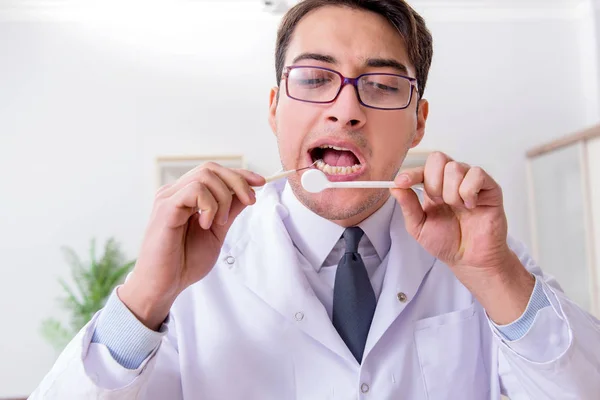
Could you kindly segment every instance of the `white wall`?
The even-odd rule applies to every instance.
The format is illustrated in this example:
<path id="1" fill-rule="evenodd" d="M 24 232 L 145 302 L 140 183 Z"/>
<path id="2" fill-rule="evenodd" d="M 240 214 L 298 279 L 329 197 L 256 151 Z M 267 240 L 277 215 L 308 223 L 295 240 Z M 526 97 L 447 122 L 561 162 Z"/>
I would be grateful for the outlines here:
<path id="1" fill-rule="evenodd" d="M 527 149 L 597 122 L 599 117 L 590 115 L 589 97 L 597 98 L 597 93 L 590 91 L 589 82 L 595 78 L 596 69 L 587 67 L 589 61 L 582 56 L 588 49 L 589 41 L 582 41 L 583 34 L 581 28 L 583 14 L 545 6 L 539 8 L 505 9 L 475 9 L 451 12 L 425 8 L 423 13 L 430 16 L 431 29 L 436 40 L 436 54 L 426 95 L 432 103 L 428 133 L 421 146 L 425 148 L 441 148 L 459 159 L 485 167 L 503 186 L 511 234 L 530 244 L 526 200 L 526 182 L 524 154 Z"/>
<path id="2" fill-rule="evenodd" d="M 277 17 L 251 11 L 252 3 L 235 12 L 223 10 L 230 5 L 183 4 L 182 8 L 117 8 L 112 11 L 50 8 L 0 12 L 0 178 L 0 305 L 4 323 L 0 332 L 0 396 L 29 394 L 52 364 L 55 356 L 37 332 L 42 318 L 60 314 L 54 299 L 62 293 L 54 278 L 69 274 L 58 247 L 68 245 L 85 255 L 90 238 L 116 236 L 133 258 L 136 254 L 155 190 L 154 160 L 157 155 L 212 153 L 246 153 L 250 168 L 267 175 L 279 168 L 277 150 L 267 123 L 268 90 L 274 82 L 273 53 Z M 570 12 L 547 13 L 542 9 L 527 14 L 484 10 L 447 12 L 424 8 L 436 41 L 436 54 L 427 93 L 431 106 L 431 121 L 422 148 L 445 150 L 458 159 L 486 167 L 504 187 L 511 233 L 529 243 L 524 156 L 527 148 L 587 125 L 591 117 L 584 98 L 590 93 L 581 77 L 582 72 L 592 75 L 582 58 L 580 25 L 581 18 Z"/>

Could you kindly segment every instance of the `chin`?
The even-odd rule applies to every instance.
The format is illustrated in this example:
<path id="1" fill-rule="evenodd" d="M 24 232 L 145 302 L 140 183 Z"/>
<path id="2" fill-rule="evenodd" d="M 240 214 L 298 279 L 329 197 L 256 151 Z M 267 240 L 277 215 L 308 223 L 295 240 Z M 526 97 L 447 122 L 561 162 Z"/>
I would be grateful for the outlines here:
<path id="1" fill-rule="evenodd" d="M 354 224 L 359 222 L 377 210 L 387 198 L 389 191 L 385 189 L 329 189 L 317 194 L 307 193 L 297 181 L 297 185 L 291 185 L 297 197 L 305 206 L 318 215 L 326 219 L 333 221 L 343 221 L 352 220 Z M 360 219 L 361 215 L 365 217 Z"/>

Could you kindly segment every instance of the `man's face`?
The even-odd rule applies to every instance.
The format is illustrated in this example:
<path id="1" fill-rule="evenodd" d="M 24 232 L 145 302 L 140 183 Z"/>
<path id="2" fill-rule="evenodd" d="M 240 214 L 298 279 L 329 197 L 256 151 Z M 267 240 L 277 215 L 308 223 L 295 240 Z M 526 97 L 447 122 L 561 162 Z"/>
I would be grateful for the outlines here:
<path id="1" fill-rule="evenodd" d="M 429 105 L 423 99 L 417 112 L 418 94 L 415 89 L 409 108 L 401 110 L 379 110 L 360 105 L 354 86 L 346 84 L 333 104 L 318 104 L 298 101 L 287 96 L 285 80 L 281 80 L 278 100 L 276 87 L 271 93 L 270 124 L 277 138 L 282 165 L 287 170 L 307 167 L 319 158 L 332 166 L 323 168 L 331 181 L 355 180 L 393 180 L 397 173 L 409 148 L 417 146 L 423 135 Z M 296 27 L 286 57 L 285 66 L 309 66 L 324 67 L 337 71 L 346 77 L 354 78 L 365 73 L 388 73 L 415 77 L 415 68 L 410 64 L 403 38 L 386 19 L 374 13 L 342 7 L 331 6 L 320 8 L 306 15 Z M 307 207 L 321 216 L 345 226 L 355 225 L 377 210 L 389 197 L 388 189 L 329 189 L 317 194 L 308 193 L 302 188 L 300 172 L 288 179 L 295 196 Z M 335 145 L 336 149 L 321 148 Z"/>

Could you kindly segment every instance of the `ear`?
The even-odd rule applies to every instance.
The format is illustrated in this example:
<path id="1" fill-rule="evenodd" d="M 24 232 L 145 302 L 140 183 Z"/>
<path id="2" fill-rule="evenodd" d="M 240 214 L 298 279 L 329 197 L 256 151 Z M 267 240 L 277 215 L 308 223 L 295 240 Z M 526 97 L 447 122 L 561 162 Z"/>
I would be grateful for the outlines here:
<path id="1" fill-rule="evenodd" d="M 269 102 L 270 100 L 269 111 L 269 124 L 271 127 L 273 133 L 277 136 L 277 131 L 276 116 L 278 101 L 278 97 L 279 87 L 273 87 L 270 92 L 270 97 Z"/>
<path id="2" fill-rule="evenodd" d="M 421 99 L 418 104 L 416 133 L 411 144 L 411 148 L 415 147 L 421 142 L 423 138 L 425 133 L 426 123 L 428 117 L 429 111 L 429 104 L 427 100 Z"/>

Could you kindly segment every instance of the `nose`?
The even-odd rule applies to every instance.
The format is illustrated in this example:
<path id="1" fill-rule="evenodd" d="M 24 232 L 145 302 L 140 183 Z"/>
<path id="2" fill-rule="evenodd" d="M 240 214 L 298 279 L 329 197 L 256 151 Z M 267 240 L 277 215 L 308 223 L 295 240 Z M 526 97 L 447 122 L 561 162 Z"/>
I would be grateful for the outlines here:
<path id="1" fill-rule="evenodd" d="M 354 129 L 360 129 L 366 122 L 366 114 L 358 99 L 358 95 L 355 89 L 352 85 L 349 84 L 344 86 L 336 99 L 327 110 L 326 118 L 329 123 L 337 124 L 341 127 Z"/>

